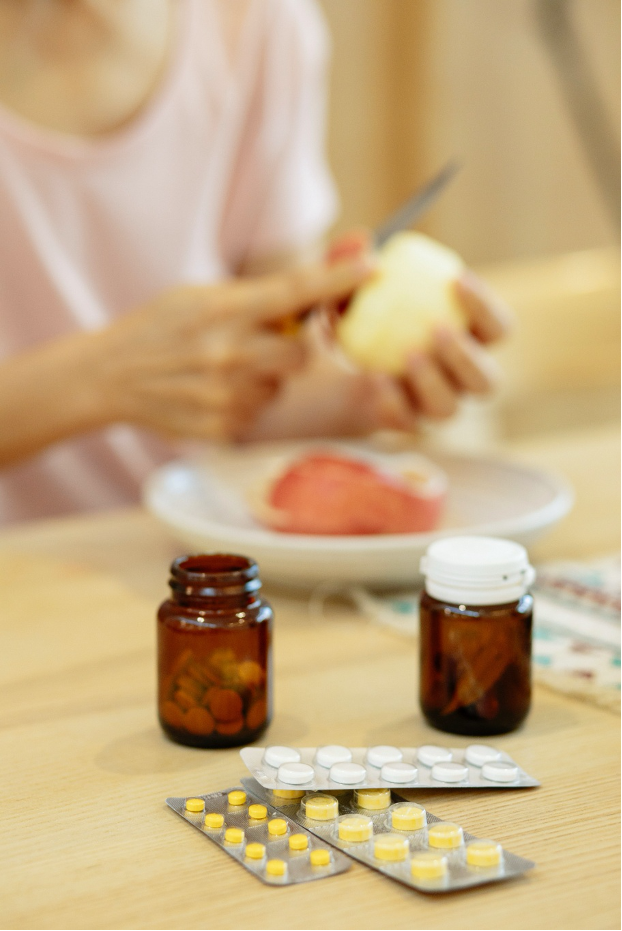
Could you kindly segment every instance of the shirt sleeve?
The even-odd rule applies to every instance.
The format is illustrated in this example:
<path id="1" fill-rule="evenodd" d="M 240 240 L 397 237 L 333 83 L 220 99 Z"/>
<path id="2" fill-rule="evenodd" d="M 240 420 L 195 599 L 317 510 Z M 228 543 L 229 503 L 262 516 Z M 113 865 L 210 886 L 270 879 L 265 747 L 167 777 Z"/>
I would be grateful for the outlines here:
<path id="1" fill-rule="evenodd" d="M 329 43 L 327 28 L 314 0 L 258 0 L 264 10 L 261 25 L 262 33 L 256 56 L 256 78 L 246 117 L 228 212 L 229 236 L 235 262 L 304 247 L 323 234 L 337 215 L 338 198 L 325 155 L 326 78 Z"/>

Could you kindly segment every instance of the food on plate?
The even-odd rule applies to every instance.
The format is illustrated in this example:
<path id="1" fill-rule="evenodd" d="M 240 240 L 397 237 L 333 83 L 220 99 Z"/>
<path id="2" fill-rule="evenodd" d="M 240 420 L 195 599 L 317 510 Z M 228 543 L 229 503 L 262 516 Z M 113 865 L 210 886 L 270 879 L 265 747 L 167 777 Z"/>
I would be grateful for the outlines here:
<path id="1" fill-rule="evenodd" d="M 435 529 L 441 517 L 446 495 L 447 483 L 444 473 L 423 456 L 409 456 L 407 468 L 391 470 L 364 459 L 331 450 L 316 449 L 291 461 L 265 484 L 255 497 L 251 506 L 256 518 L 274 530 L 291 533 L 333 535 L 353 535 L 424 532 Z"/>
<path id="2" fill-rule="evenodd" d="M 439 325 L 465 330 L 466 321 L 454 288 L 454 283 L 464 269 L 464 263 L 458 254 L 441 244 L 420 233 L 400 232 L 391 237 L 379 251 L 377 272 L 370 281 L 357 290 L 335 327 L 336 338 L 347 357 L 363 369 L 382 372 L 398 376 L 404 374 L 409 353 L 429 347 L 434 328 Z"/>

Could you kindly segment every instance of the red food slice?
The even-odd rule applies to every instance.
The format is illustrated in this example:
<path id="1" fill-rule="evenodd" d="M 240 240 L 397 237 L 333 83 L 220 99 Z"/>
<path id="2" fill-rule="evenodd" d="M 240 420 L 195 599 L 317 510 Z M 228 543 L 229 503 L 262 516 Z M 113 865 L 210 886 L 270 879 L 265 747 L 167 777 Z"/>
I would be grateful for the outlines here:
<path id="1" fill-rule="evenodd" d="M 307 534 L 350 535 L 419 532 L 429 531 L 436 527 L 444 504 L 446 485 L 442 473 L 429 463 L 429 470 L 422 469 L 415 474 L 389 473 L 359 459 L 322 451 L 308 454 L 292 463 L 273 483 L 268 492 L 263 520 L 275 529 L 285 532 Z"/>

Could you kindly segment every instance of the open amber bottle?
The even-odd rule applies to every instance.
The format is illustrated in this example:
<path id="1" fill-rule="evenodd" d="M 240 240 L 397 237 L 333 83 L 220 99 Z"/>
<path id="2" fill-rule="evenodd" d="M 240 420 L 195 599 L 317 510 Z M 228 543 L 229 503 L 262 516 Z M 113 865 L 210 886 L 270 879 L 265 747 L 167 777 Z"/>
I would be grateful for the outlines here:
<path id="1" fill-rule="evenodd" d="M 531 699 L 531 646 L 533 599 L 527 588 L 535 576 L 523 547 L 510 541 L 480 537 L 463 537 L 440 540 L 432 544 L 422 562 L 426 583 L 420 606 L 420 705 L 427 722 L 442 731 L 473 736 L 486 736 L 508 732 L 519 726 L 529 711 Z"/>
<path id="2" fill-rule="evenodd" d="M 160 723 L 167 736 L 180 743 L 205 748 L 224 748 L 250 743 L 260 736 L 270 722 L 272 710 L 272 682 L 271 649 L 273 613 L 270 605 L 259 596 L 261 585 L 257 563 L 243 556 L 227 554 L 206 554 L 179 558 L 172 563 L 170 585 L 172 596 L 160 606 L 157 619 L 158 641 L 158 707 Z"/>

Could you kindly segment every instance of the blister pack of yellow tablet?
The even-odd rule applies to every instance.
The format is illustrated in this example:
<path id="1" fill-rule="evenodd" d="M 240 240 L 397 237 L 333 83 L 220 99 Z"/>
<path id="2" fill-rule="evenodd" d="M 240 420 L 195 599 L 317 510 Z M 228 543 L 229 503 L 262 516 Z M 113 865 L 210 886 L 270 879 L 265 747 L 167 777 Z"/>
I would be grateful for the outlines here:
<path id="1" fill-rule="evenodd" d="M 219 792 L 186 798 L 167 798 L 166 802 L 173 810 L 266 884 L 281 886 L 320 879 L 339 874 L 351 867 L 348 858 L 265 801 L 253 797 L 239 786 Z"/>
<path id="2" fill-rule="evenodd" d="M 286 817 L 343 853 L 399 882 L 423 892 L 448 892 L 507 879 L 522 874 L 534 866 L 533 862 L 506 851 L 496 841 L 480 839 L 464 831 L 460 825 L 444 821 L 427 811 L 419 804 L 404 800 L 387 788 L 365 788 L 332 792 L 305 792 L 301 790 L 267 790 L 252 779 L 242 779 L 248 791 L 279 810 Z"/>
<path id="3" fill-rule="evenodd" d="M 447 790 L 453 788 L 525 788 L 539 785 L 538 781 L 529 775 L 507 754 L 488 744 L 471 744 L 464 749 L 430 745 L 406 748 L 383 745 L 362 748 L 328 745 L 312 748 L 298 748 L 282 746 L 244 747 L 240 752 L 241 758 L 255 779 L 266 789 L 303 787 L 308 790 L 332 790 L 347 787 L 405 787 Z"/>

